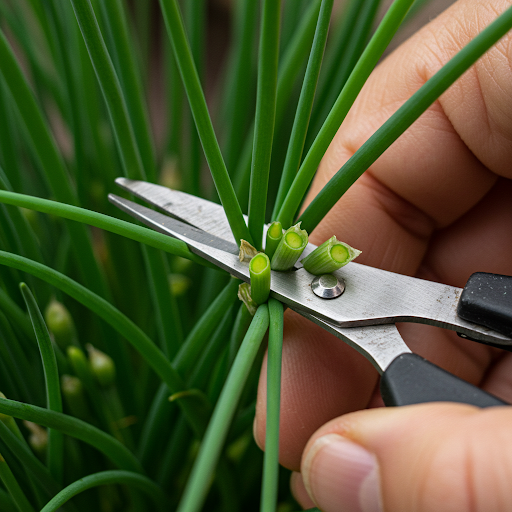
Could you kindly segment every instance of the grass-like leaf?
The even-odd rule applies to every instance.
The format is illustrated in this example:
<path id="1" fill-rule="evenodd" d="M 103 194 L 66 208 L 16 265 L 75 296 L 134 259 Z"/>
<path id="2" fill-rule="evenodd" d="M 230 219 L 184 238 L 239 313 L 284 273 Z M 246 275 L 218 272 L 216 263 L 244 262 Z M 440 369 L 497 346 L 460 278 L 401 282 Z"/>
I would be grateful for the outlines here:
<path id="1" fill-rule="evenodd" d="M 218 193 L 224 208 L 236 241 L 240 245 L 240 240 L 244 239 L 252 243 L 251 236 L 244 219 L 223 159 L 212 124 L 199 78 L 185 33 L 181 16 L 176 0 L 159 0 L 169 36 L 173 46 L 174 53 L 182 78 L 205 155 Z"/>
<path id="2" fill-rule="evenodd" d="M 33 147 L 44 170 L 44 177 L 48 182 L 56 199 L 71 204 L 76 204 L 77 200 L 63 161 L 55 142 L 18 63 L 2 31 L 0 29 L 0 72 L 22 118 Z M 93 254 L 89 236 L 84 226 L 77 225 L 69 227 L 69 233 L 73 240 L 73 250 L 85 280 L 94 290 L 108 297 L 106 285 Z M 14 168 L 10 171 L 14 173 Z"/>
<path id="3" fill-rule="evenodd" d="M 155 152 L 148 114 L 142 87 L 141 76 L 132 43 L 130 40 L 128 22 L 126 14 L 126 8 L 120 0 L 111 0 L 107 2 L 99 2 L 99 7 L 105 19 L 105 25 L 111 37 L 113 55 L 112 60 L 116 64 L 117 72 L 138 147 L 145 172 L 149 180 L 156 181 L 156 171 Z"/>
<path id="4" fill-rule="evenodd" d="M 119 467 L 126 470 L 141 473 L 142 470 L 138 461 L 128 449 L 112 437 L 93 426 L 80 420 L 67 415 L 24 403 L 14 401 L 0 397 L 0 412 L 21 419 L 33 422 L 46 427 L 58 430 L 64 434 L 74 437 L 87 443 L 93 446 L 103 453 L 115 464 Z"/>
<path id="5" fill-rule="evenodd" d="M 347 162 L 330 180 L 312 202 L 301 216 L 299 220 L 304 228 L 311 232 L 339 199 L 366 169 L 371 166 L 382 153 L 454 82 L 492 46 L 512 28 L 512 8 L 509 8 L 461 50 L 431 78 L 387 121 L 375 133 Z"/>
<path id="6" fill-rule="evenodd" d="M 28 446 L 25 440 L 19 437 L 15 434 L 0 420 L 0 437 L 9 448 L 13 454 L 23 465 L 26 470 L 41 484 L 41 488 L 45 490 L 49 496 L 56 494 L 61 488 L 57 481 L 53 477 L 46 466 L 39 460 Z"/>
<path id="7" fill-rule="evenodd" d="M 356 0 L 346 6 L 339 22 L 330 29 L 334 39 L 330 49 L 326 54 L 325 70 L 318 88 L 318 100 L 315 105 L 315 109 L 312 115 L 309 137 L 317 135 L 362 53 L 370 37 L 379 7 L 383 4 L 383 0 Z"/>
<path id="8" fill-rule="evenodd" d="M 239 157 L 248 126 L 251 112 L 253 108 L 251 104 L 253 82 L 253 44 L 257 23 L 257 3 L 252 0 L 240 0 L 233 5 L 235 21 L 234 25 L 233 42 L 230 49 L 231 54 L 228 59 L 228 67 L 222 92 L 220 117 L 223 128 L 223 150 L 228 170 L 233 176 L 236 161 Z"/>
<path id="9" fill-rule="evenodd" d="M 347 81 L 308 153 L 305 158 L 277 216 L 277 220 L 281 222 L 285 229 L 290 226 L 324 154 L 356 98 L 402 21 L 414 0 L 395 0 L 385 16 Z"/>
<path id="10" fill-rule="evenodd" d="M 148 495 L 152 500 L 157 510 L 162 512 L 166 510 L 167 499 L 161 488 L 150 479 L 142 475 L 130 471 L 114 470 L 110 470 L 89 475 L 71 484 L 61 491 L 42 508 L 40 512 L 55 512 L 68 501 L 73 497 L 89 489 L 102 485 L 111 485 L 118 484 L 125 485 L 136 488 Z"/>
<path id="11" fill-rule="evenodd" d="M 198 263 L 204 264 L 204 260 L 193 254 L 185 243 L 171 237 L 156 232 L 147 228 L 135 225 L 106 215 L 69 205 L 17 193 L 0 190 L 0 202 L 30 209 L 59 216 L 71 220 L 88 224 L 145 244 L 152 247 L 186 258 Z"/>
<path id="12" fill-rule="evenodd" d="M 239 280 L 235 279 L 230 279 L 227 285 L 197 322 L 189 334 L 173 361 L 174 365 L 182 375 L 186 375 L 191 371 L 193 364 L 197 362 L 197 354 L 202 351 L 207 340 L 219 323 L 224 312 L 228 310 L 236 300 Z"/>
<path id="13" fill-rule="evenodd" d="M 278 488 L 279 456 L 280 397 L 281 393 L 281 374 L 283 331 L 283 305 L 278 301 L 272 298 L 268 302 L 269 314 L 269 335 L 267 369 L 267 404 L 265 452 L 260 512 L 267 512 L 276 509 Z"/>
<path id="14" fill-rule="evenodd" d="M 55 354 L 53 349 L 48 330 L 38 306 L 29 288 L 22 282 L 20 288 L 27 307 L 37 340 L 43 365 L 47 398 L 47 409 L 60 413 L 62 412 L 62 400 L 60 388 L 60 381 Z M 48 446 L 47 455 L 48 466 L 52 474 L 57 481 L 61 483 L 63 476 L 63 451 L 64 447 L 62 434 L 58 431 L 50 429 L 48 433 Z"/>
<path id="15" fill-rule="evenodd" d="M 300 164 L 316 89 L 326 43 L 333 4 L 333 0 L 323 0 L 321 6 L 312 47 L 297 108 L 282 175 L 274 208 L 273 218 L 280 209 L 286 193 L 292 183 Z"/>
<path id="16" fill-rule="evenodd" d="M 258 309 L 243 341 L 218 401 L 204 437 L 196 460 L 177 512 L 196 512 L 200 510 L 207 493 L 210 481 L 217 461 L 219 457 L 226 437 L 230 423 L 236 409 L 247 376 L 269 324 L 269 318 L 267 305 L 262 305 Z"/>
<path id="17" fill-rule="evenodd" d="M 110 114 L 119 151 L 127 177 L 142 180 L 146 178 L 146 173 L 144 169 L 125 101 L 119 80 L 101 34 L 90 0 L 70 0 L 73 6 L 74 11 L 101 88 Z"/>
<path id="18" fill-rule="evenodd" d="M 16 479 L 7 463 L 0 453 L 0 479 L 8 491 L 19 510 L 19 512 L 36 512 L 33 508 Z"/>
<path id="19" fill-rule="evenodd" d="M 144 332 L 112 305 L 91 291 L 64 275 L 43 265 L 18 256 L 0 251 L 0 263 L 29 273 L 44 280 L 48 283 L 58 288 L 97 314 L 128 340 L 167 385 L 172 393 L 181 392 L 185 387 L 184 383 L 174 368 L 164 355 L 147 336 Z M 203 430 L 204 420 L 185 400 L 180 403 L 191 424 L 198 433 Z"/>
<path id="20" fill-rule="evenodd" d="M 204 76 L 205 58 L 204 52 L 205 42 L 205 11 L 206 5 L 205 0 L 196 0 L 192 2 L 185 2 L 183 5 L 185 22 L 193 58 L 200 81 L 203 81 Z M 189 114 L 188 131 L 188 145 L 186 153 L 186 163 L 187 171 L 185 175 L 187 178 L 187 186 L 186 190 L 195 195 L 202 195 L 201 174 L 202 158 L 199 138 L 196 126 L 194 125 L 192 112 L 187 108 L 187 113 Z"/>
<path id="21" fill-rule="evenodd" d="M 262 250 L 263 227 L 265 220 L 267 193 L 274 128 L 276 101 L 276 92 L 278 68 L 280 18 L 281 10 L 281 0 L 263 0 L 262 8 L 259 51 L 257 97 L 250 187 L 248 221 L 249 230 L 253 241 L 252 245 L 258 249 Z"/>
<path id="22" fill-rule="evenodd" d="M 294 83 L 310 50 L 311 43 L 313 39 L 320 6 L 320 0 L 312 0 L 295 31 L 293 36 L 286 48 L 280 61 L 278 73 L 275 119 L 275 129 L 278 130 L 285 114 L 293 89 Z M 254 123 L 249 130 L 235 170 L 234 181 L 237 194 L 242 202 L 248 194 L 250 180 L 251 162 L 254 140 Z"/>

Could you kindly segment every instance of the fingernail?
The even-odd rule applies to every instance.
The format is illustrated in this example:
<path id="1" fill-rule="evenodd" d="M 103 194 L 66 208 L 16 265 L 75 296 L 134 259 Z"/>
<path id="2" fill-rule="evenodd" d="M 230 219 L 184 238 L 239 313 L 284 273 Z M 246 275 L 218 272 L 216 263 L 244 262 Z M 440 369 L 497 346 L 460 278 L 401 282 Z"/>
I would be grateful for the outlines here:
<path id="1" fill-rule="evenodd" d="M 309 451 L 303 463 L 302 468 L 304 483 L 308 492 L 319 508 L 327 512 L 343 510 L 345 512 L 382 512 L 382 504 L 378 463 L 375 456 L 359 445 L 336 434 L 329 434 L 317 439 Z"/>

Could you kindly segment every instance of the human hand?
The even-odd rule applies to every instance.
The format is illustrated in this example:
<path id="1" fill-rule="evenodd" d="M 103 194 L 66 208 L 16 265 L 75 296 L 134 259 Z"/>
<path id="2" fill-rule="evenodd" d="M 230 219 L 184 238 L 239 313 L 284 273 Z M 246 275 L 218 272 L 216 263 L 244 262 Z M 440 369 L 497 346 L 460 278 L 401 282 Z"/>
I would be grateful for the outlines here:
<path id="1" fill-rule="evenodd" d="M 324 511 L 488 511 L 512 509 L 512 447 L 509 443 L 512 408 L 479 409 L 458 404 L 428 404 L 392 409 L 364 410 L 381 404 L 375 370 L 362 356 L 329 334 L 291 311 L 286 314 L 282 377 L 280 463 L 294 470 L 291 487 L 302 506 L 314 506 L 305 489 Z M 321 243 L 332 235 L 363 251 L 357 262 L 462 287 L 475 270 L 512 275 L 512 166 L 512 35 L 508 34 L 449 90 L 356 182 L 311 235 L 313 243 Z M 363 142 L 407 99 L 452 56 L 511 4 L 510 0 L 460 0 L 391 55 L 372 75 L 323 159 L 308 199 L 312 198 Z M 512 354 L 458 338 L 453 332 L 423 325 L 403 324 L 399 330 L 412 351 L 506 401 L 512 403 Z M 260 381 L 255 428 L 257 443 L 264 446 L 266 371 L 264 362 Z"/>

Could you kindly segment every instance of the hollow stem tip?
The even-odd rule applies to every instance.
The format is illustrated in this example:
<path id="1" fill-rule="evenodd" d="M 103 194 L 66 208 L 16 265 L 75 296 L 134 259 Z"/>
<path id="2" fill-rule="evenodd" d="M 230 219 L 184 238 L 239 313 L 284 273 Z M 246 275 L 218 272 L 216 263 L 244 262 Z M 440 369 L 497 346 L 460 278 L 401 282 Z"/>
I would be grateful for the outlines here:
<path id="1" fill-rule="evenodd" d="M 278 221 L 274 221 L 269 227 L 267 231 L 266 237 L 265 252 L 269 258 L 271 260 L 283 236 L 282 224 Z"/>
<path id="2" fill-rule="evenodd" d="M 251 259 L 249 266 L 251 286 L 251 297 L 256 304 L 260 305 L 267 302 L 270 291 L 271 272 L 270 271 L 270 258 L 264 253 L 259 253 Z"/>
<path id="3" fill-rule="evenodd" d="M 284 271 L 291 269 L 302 253 L 308 242 L 308 235 L 306 230 L 300 229 L 300 223 L 287 229 L 282 237 L 276 249 L 271 261 L 271 270 Z"/>
<path id="4" fill-rule="evenodd" d="M 304 258 L 301 262 L 306 270 L 312 274 L 317 275 L 334 272 L 356 258 L 361 252 L 345 243 L 337 240 L 335 235 L 333 236 Z"/>

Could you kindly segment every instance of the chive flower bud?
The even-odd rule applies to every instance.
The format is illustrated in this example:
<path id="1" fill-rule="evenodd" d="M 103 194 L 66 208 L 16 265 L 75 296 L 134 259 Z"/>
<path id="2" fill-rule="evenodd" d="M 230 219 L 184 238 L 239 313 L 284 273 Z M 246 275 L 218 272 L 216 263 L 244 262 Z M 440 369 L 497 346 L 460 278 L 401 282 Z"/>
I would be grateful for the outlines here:
<path id="1" fill-rule="evenodd" d="M 246 261 L 249 262 L 258 253 L 257 249 L 250 244 L 250 243 L 242 239 L 241 242 L 239 252 L 239 261 L 242 262 Z"/>
<path id="2" fill-rule="evenodd" d="M 243 302 L 252 316 L 255 314 L 258 306 L 252 298 L 251 295 L 251 286 L 247 283 L 243 283 L 239 285 L 238 298 Z"/>
<path id="3" fill-rule="evenodd" d="M 319 275 L 332 272 L 342 267 L 357 257 L 361 252 L 345 243 L 338 241 L 335 235 L 318 247 L 301 261 L 305 269 L 312 274 Z"/>
<path id="4" fill-rule="evenodd" d="M 254 302 L 259 305 L 265 303 L 268 299 L 270 288 L 271 275 L 270 268 L 270 261 L 268 256 L 264 253 L 259 253 L 251 259 L 249 266 L 251 285 L 251 296 Z"/>
<path id="5" fill-rule="evenodd" d="M 111 357 L 97 349 L 90 344 L 86 346 L 89 356 L 89 360 L 92 372 L 101 386 L 105 388 L 111 386 L 115 381 L 115 374 L 116 374 L 114 362 Z"/>
<path id="6" fill-rule="evenodd" d="M 271 269 L 278 271 L 286 271 L 291 269 L 302 253 L 308 242 L 308 235 L 306 230 L 300 229 L 300 221 L 299 223 L 285 231 L 276 249 L 271 261 Z"/>
<path id="7" fill-rule="evenodd" d="M 278 221 L 274 221 L 269 227 L 267 231 L 266 237 L 265 252 L 268 256 L 271 260 L 279 243 L 283 236 L 282 224 Z"/>
<path id="8" fill-rule="evenodd" d="M 66 307 L 61 303 L 54 299 L 52 299 L 45 310 L 44 316 L 48 328 L 53 335 L 55 341 L 60 348 L 64 350 L 73 343 L 76 338 L 75 326 L 72 318 Z"/>
<path id="9" fill-rule="evenodd" d="M 41 458 L 45 458 L 48 445 L 48 434 L 47 430 L 39 425 L 29 421 L 23 421 L 24 425 L 30 433 L 28 437 L 28 442 L 31 447 L 37 455 Z"/>
<path id="10" fill-rule="evenodd" d="M 172 294 L 176 297 L 184 295 L 192 285 L 192 280 L 187 276 L 182 274 L 170 273 L 168 277 L 170 289 Z"/>
<path id="11" fill-rule="evenodd" d="M 82 382 L 78 377 L 65 374 L 61 378 L 61 387 L 64 398 L 69 409 L 74 416 L 84 420 L 90 416 L 89 407 L 88 407 L 84 389 Z"/>

